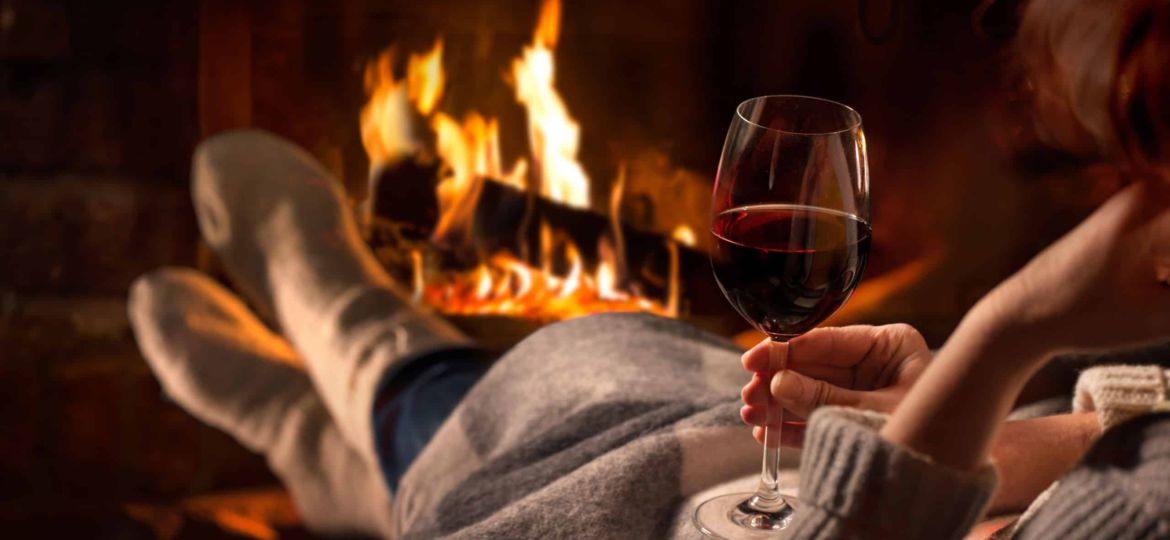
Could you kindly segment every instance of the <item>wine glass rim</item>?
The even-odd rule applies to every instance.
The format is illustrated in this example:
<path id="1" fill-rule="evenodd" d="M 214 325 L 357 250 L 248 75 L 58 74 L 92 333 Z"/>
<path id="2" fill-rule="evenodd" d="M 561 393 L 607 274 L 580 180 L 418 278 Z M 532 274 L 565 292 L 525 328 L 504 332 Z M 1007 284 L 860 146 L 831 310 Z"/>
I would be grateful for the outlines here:
<path id="1" fill-rule="evenodd" d="M 861 115 L 852 107 L 841 102 L 825 98 L 798 94 L 773 94 L 750 98 L 743 101 L 736 107 L 736 116 L 746 123 L 753 126 L 773 132 L 795 135 L 832 135 L 857 130 L 862 124 Z M 778 98 L 791 98 L 821 102 L 830 104 L 840 107 L 849 114 L 850 119 L 846 126 L 838 130 L 818 131 L 795 131 L 775 128 L 759 124 L 748 119 L 743 113 L 743 107 L 749 103 Z"/>

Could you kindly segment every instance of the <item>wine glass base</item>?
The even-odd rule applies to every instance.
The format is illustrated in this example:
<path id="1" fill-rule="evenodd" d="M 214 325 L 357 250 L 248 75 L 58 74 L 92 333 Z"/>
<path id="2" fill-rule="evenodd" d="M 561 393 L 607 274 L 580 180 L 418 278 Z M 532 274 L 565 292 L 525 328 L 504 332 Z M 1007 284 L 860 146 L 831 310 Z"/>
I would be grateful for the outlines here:
<path id="1" fill-rule="evenodd" d="M 759 512 L 752 510 L 746 505 L 746 501 L 752 497 L 753 493 L 734 493 L 716 497 L 706 501 L 697 507 L 693 515 L 693 523 L 707 537 L 731 540 L 746 539 L 775 539 L 780 531 L 786 528 L 790 524 L 794 511 L 794 507 L 800 503 L 792 496 L 784 496 L 785 506 L 774 512 Z"/>

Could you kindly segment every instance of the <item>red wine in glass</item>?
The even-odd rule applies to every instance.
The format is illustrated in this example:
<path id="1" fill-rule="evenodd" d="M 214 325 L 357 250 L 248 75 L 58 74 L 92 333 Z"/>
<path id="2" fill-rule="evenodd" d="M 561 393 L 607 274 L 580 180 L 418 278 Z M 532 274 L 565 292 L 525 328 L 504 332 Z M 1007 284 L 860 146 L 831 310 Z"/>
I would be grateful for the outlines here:
<path id="1" fill-rule="evenodd" d="M 712 227 L 717 246 L 711 259 L 715 276 L 726 297 L 739 313 L 763 332 L 774 338 L 783 339 L 803 334 L 830 316 L 847 300 L 859 282 L 866 263 L 870 242 L 869 224 L 842 211 L 792 204 L 758 204 L 727 209 L 714 217 Z"/>
<path id="2" fill-rule="evenodd" d="M 847 300 L 860 281 L 870 246 L 870 190 L 865 138 L 859 113 L 844 104 L 821 98 L 792 95 L 771 95 L 746 100 L 737 107 L 726 137 L 712 192 L 711 228 L 716 244 L 710 255 L 715 278 L 730 303 L 750 323 L 770 337 L 769 368 L 778 372 L 787 369 L 788 341 L 802 335 L 827 319 Z M 783 408 L 769 404 L 765 410 L 768 420 L 763 432 L 764 445 L 760 481 L 754 492 L 717 495 L 699 505 L 692 516 L 696 528 L 707 537 L 742 540 L 773 540 L 800 514 L 798 498 L 782 493 L 780 482 L 780 433 L 785 421 Z"/>

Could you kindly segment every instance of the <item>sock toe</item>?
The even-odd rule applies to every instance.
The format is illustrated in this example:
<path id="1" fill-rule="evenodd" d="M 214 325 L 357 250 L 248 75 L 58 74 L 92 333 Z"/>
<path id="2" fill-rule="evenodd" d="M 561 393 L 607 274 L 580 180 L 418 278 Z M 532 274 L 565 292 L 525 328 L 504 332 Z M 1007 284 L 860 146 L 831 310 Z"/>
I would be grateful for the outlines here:
<path id="1" fill-rule="evenodd" d="M 239 299 L 198 272 L 184 269 L 163 269 L 139 278 L 131 287 L 127 313 L 145 359 L 167 393 L 188 411 L 205 422 L 228 432 L 254 451 L 264 452 L 275 438 L 280 416 L 302 393 L 314 391 L 292 349 L 285 341 L 267 330 L 247 309 Z"/>

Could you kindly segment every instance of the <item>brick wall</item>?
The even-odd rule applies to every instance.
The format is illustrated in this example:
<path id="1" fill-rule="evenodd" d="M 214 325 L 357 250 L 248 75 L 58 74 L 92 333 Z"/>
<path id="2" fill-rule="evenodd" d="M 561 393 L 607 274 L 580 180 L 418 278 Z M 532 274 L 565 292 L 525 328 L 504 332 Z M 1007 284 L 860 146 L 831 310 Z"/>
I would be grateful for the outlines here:
<path id="1" fill-rule="evenodd" d="M 26 527 L 30 533 L 69 532 L 72 522 L 93 538 L 93 525 L 112 527 L 114 533 L 142 532 L 121 514 L 120 505 L 128 501 L 156 501 L 225 487 L 272 482 L 261 460 L 165 401 L 134 345 L 125 316 L 125 291 L 134 277 L 158 266 L 194 264 L 198 235 L 188 196 L 189 155 L 198 135 L 196 92 L 197 2 L 9 0 L 0 3 L 0 393 L 0 522 Z"/>

